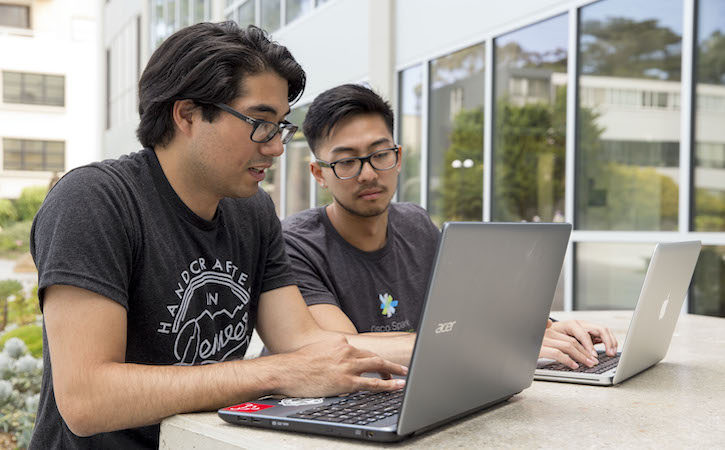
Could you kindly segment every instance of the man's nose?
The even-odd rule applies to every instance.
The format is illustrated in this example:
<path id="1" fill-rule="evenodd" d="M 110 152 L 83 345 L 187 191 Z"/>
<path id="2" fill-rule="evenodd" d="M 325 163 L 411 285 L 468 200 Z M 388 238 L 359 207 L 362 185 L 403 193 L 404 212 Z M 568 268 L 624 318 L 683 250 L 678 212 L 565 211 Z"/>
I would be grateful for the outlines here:
<path id="1" fill-rule="evenodd" d="M 361 171 L 359 175 L 358 174 L 358 179 L 360 182 L 364 182 L 376 179 L 378 175 L 376 170 L 372 166 L 369 160 L 362 163 Z"/>
<path id="2" fill-rule="evenodd" d="M 284 151 L 284 145 L 282 144 L 281 137 L 280 133 L 277 133 L 271 140 L 267 142 L 262 144 L 261 153 L 265 155 L 274 157 L 278 157 L 282 155 Z"/>

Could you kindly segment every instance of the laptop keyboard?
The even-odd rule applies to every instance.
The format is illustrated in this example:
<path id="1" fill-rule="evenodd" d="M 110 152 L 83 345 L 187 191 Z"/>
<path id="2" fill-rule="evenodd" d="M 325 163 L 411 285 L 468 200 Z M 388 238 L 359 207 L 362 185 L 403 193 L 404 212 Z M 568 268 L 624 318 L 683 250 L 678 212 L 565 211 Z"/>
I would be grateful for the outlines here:
<path id="1" fill-rule="evenodd" d="M 540 369 L 551 370 L 573 372 L 596 374 L 601 374 L 607 372 L 618 364 L 620 355 L 618 354 L 613 357 L 608 356 L 605 352 L 598 352 L 598 356 L 599 364 L 596 365 L 590 368 L 582 364 L 581 363 L 577 369 L 572 369 L 564 364 L 557 362 L 552 363 L 542 367 Z"/>
<path id="2" fill-rule="evenodd" d="M 391 416 L 398 413 L 403 397 L 403 390 L 388 392 L 362 392 L 341 398 L 327 405 L 310 408 L 287 417 L 310 419 L 331 422 L 348 424 L 365 425 Z"/>

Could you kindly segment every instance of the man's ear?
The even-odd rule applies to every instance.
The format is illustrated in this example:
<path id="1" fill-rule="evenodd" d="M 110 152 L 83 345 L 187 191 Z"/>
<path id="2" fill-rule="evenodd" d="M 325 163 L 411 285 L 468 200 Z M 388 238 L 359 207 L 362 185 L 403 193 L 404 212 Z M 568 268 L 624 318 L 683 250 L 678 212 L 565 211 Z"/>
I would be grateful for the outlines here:
<path id="1" fill-rule="evenodd" d="M 178 131 L 187 137 L 191 135 L 193 122 L 200 116 L 194 114 L 199 112 L 196 104 L 191 100 L 186 99 L 184 100 L 177 100 L 174 104 L 172 110 L 172 119 Z"/>
<path id="2" fill-rule="evenodd" d="M 317 162 L 313 161 L 309 163 L 310 171 L 312 175 L 315 179 L 319 186 L 323 188 L 327 188 L 327 185 L 322 175 L 321 168 Z"/>
<path id="3" fill-rule="evenodd" d="M 399 173 L 401 172 L 402 164 L 402 156 L 403 152 L 402 148 L 404 148 L 400 145 L 398 145 L 398 154 L 397 169 L 396 169 L 398 174 Z"/>

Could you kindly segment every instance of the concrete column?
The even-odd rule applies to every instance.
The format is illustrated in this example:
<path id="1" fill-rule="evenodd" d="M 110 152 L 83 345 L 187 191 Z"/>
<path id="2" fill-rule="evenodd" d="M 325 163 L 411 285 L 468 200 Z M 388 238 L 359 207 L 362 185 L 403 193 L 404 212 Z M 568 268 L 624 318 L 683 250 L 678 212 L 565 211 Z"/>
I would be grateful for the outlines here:
<path id="1" fill-rule="evenodd" d="M 395 106 L 396 101 L 395 88 L 395 32 L 394 28 L 395 22 L 395 0 L 369 0 L 369 71 L 369 85 L 384 98 L 388 100 Z"/>

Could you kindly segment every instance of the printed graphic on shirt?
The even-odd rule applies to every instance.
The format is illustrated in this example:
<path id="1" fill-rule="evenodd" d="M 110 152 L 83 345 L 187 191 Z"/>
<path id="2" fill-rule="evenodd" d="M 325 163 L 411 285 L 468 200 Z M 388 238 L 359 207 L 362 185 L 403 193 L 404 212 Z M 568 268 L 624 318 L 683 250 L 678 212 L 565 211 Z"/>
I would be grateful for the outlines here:
<path id="1" fill-rule="evenodd" d="M 248 304 L 250 300 L 249 290 L 245 286 L 249 275 L 241 271 L 232 261 L 211 260 L 211 265 L 203 258 L 197 258 L 188 265 L 188 269 L 182 271 L 174 292 L 179 302 L 167 305 L 170 316 L 169 321 L 160 321 L 157 333 L 175 335 L 174 356 L 177 365 L 188 365 L 214 363 L 236 358 L 241 358 L 249 342 L 248 328 Z"/>
<path id="2" fill-rule="evenodd" d="M 413 332 L 415 331 L 411 324 L 410 320 L 406 319 L 401 321 L 397 321 L 393 320 L 389 324 L 381 325 L 372 325 L 369 331 L 374 332 L 385 332 L 398 331 Z"/>
<path id="3" fill-rule="evenodd" d="M 381 303 L 380 308 L 382 310 L 382 314 L 390 318 L 394 315 L 396 311 L 395 307 L 398 305 L 398 301 L 393 299 L 391 295 L 387 293 L 383 294 L 379 294 L 379 299 Z"/>

